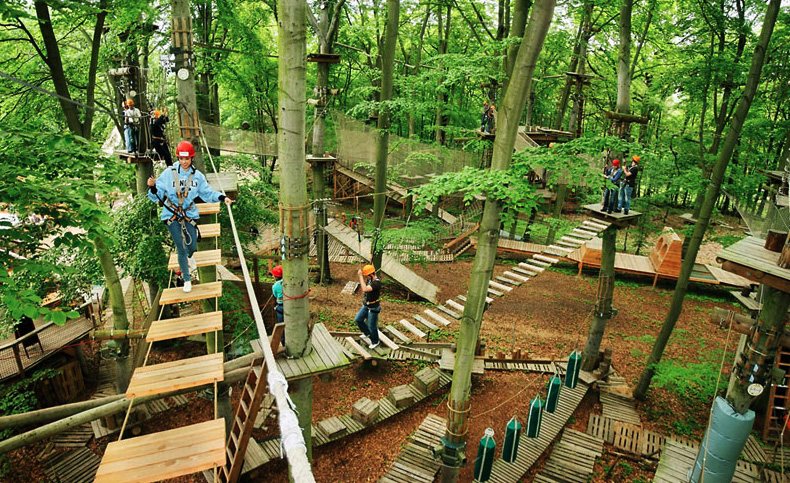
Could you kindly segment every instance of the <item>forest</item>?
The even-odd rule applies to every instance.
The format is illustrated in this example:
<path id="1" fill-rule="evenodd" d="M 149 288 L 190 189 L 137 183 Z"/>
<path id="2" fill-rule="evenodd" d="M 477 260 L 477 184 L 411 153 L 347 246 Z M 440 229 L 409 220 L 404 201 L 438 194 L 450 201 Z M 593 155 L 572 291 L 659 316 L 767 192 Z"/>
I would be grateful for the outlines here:
<path id="1" fill-rule="evenodd" d="M 288 481 L 622 481 L 784 481 L 783 438 L 790 400 L 784 373 L 790 366 L 785 320 L 790 300 L 790 7 L 786 2 L 481 0 L 159 1 L 119 0 L 6 0 L 0 4 L 0 258 L 0 452 L 0 479 L 11 481 Z M 210 200 L 172 212 L 182 234 L 174 235 L 151 181 L 171 174 L 203 172 Z M 135 455 L 161 431 L 171 431 L 174 446 Z M 193 207 L 198 251 L 181 257 Z M 381 287 L 381 318 L 369 298 L 371 283 Z M 194 373 L 184 383 L 173 379 L 180 363 Z M 571 464 L 562 451 L 589 456 Z M 160 466 L 146 463 L 182 452 Z"/>

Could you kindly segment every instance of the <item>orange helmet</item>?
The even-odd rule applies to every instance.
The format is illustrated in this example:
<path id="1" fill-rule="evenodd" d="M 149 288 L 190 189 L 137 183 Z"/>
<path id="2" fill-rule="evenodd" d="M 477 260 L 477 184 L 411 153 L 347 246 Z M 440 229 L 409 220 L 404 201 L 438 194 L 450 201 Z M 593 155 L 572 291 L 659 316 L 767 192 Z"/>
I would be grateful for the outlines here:
<path id="1" fill-rule="evenodd" d="M 271 271 L 270 273 L 275 277 L 277 277 L 281 278 L 283 275 L 283 271 L 282 266 L 275 266 Z"/>
<path id="2" fill-rule="evenodd" d="M 154 117 L 157 118 L 161 116 L 162 112 L 160 110 L 156 109 L 154 112 Z"/>
<path id="3" fill-rule="evenodd" d="M 375 268 L 373 265 L 369 264 L 364 266 L 363 265 L 362 272 L 363 276 L 367 276 L 372 274 L 375 272 Z"/>
<path id="4" fill-rule="evenodd" d="M 130 106 L 134 106 L 134 101 L 131 99 L 130 98 L 127 102 L 128 105 Z"/>
<path id="5" fill-rule="evenodd" d="M 195 152 L 194 147 L 191 142 L 187 141 L 181 141 L 177 146 L 176 153 L 178 157 L 187 157 L 191 158 L 195 157 L 196 153 Z"/>
<path id="6" fill-rule="evenodd" d="M 632 158 L 633 161 L 638 163 L 640 160 L 641 159 L 640 156 L 636 155 L 635 154 Z"/>

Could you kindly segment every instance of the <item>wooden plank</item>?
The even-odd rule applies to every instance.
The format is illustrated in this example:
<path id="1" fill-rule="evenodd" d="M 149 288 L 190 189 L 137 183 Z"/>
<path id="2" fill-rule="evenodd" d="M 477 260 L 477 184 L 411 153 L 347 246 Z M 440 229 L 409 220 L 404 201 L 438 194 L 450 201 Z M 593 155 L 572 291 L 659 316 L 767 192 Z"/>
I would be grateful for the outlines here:
<path id="1" fill-rule="evenodd" d="M 467 301 L 467 297 L 464 295 L 457 295 L 457 298 L 463 302 L 466 303 Z M 495 300 L 489 297 L 486 297 L 486 303 L 488 304 L 492 304 L 494 301 Z"/>
<path id="2" fill-rule="evenodd" d="M 214 203 L 197 203 L 195 204 L 198 210 L 200 216 L 207 215 L 218 214 L 220 210 L 220 202 Z"/>
<path id="3" fill-rule="evenodd" d="M 504 283 L 508 283 L 515 286 L 520 286 L 522 282 L 522 281 L 510 278 L 503 275 L 499 276 L 496 276 L 495 279 L 500 282 Z"/>
<path id="4" fill-rule="evenodd" d="M 222 311 L 207 313 L 173 319 L 154 320 L 146 336 L 146 341 L 151 342 L 165 340 L 221 330 L 222 330 Z"/>
<path id="5" fill-rule="evenodd" d="M 399 350 L 399 346 L 393 341 L 382 332 L 384 331 L 379 331 L 379 336 L 380 340 L 382 343 L 393 351 Z"/>
<path id="6" fill-rule="evenodd" d="M 221 250 L 218 249 L 214 250 L 208 250 L 198 251 L 193 254 L 194 259 L 197 267 L 202 267 L 218 265 L 221 263 Z M 168 270 L 175 270 L 179 269 L 179 265 L 177 255 L 177 253 L 171 253 L 168 264 Z"/>
<path id="7" fill-rule="evenodd" d="M 446 300 L 445 304 L 455 310 L 462 312 L 465 310 L 464 305 L 461 304 L 451 299 L 447 299 L 449 300 Z"/>
<path id="8" fill-rule="evenodd" d="M 208 354 L 208 355 L 137 368 L 132 375 L 126 394 L 127 398 L 139 397 L 198 386 L 224 380 L 223 359 L 223 354 Z"/>
<path id="9" fill-rule="evenodd" d="M 220 297 L 222 294 L 222 282 L 210 282 L 208 283 L 193 284 L 192 292 L 184 292 L 181 287 L 177 287 L 164 289 L 160 301 L 160 305 L 165 305 L 169 304 L 199 300 Z"/>
<path id="10" fill-rule="evenodd" d="M 366 350 L 358 343 L 351 337 L 346 337 L 345 340 L 347 343 L 363 357 L 363 359 L 368 360 L 372 358 L 371 354 Z"/>
<path id="11" fill-rule="evenodd" d="M 218 223 L 212 223 L 210 224 L 204 224 L 198 225 L 201 237 L 205 238 L 218 237 L 220 234 L 221 225 Z"/>
<path id="12" fill-rule="evenodd" d="M 451 322 L 445 318 L 429 309 L 424 309 L 424 313 L 436 321 L 440 323 L 445 326 L 450 326 Z"/>
<path id="13" fill-rule="evenodd" d="M 525 276 L 525 278 L 529 277 L 533 277 L 537 275 L 537 273 L 520 267 L 514 267 L 511 269 L 514 273 L 515 272 L 524 276 Z"/>
<path id="14" fill-rule="evenodd" d="M 387 331 L 402 342 L 407 344 L 412 342 L 410 338 L 409 338 L 397 329 L 394 327 L 390 325 L 388 325 L 383 329 Z"/>
<path id="15" fill-rule="evenodd" d="M 426 334 L 412 324 L 406 320 L 402 318 L 399 322 L 399 323 L 412 333 L 415 335 L 420 338 L 425 338 Z"/>
<path id="16" fill-rule="evenodd" d="M 541 266 L 536 266 L 532 260 L 527 262 L 521 262 L 517 265 L 521 268 L 535 273 L 531 276 L 536 276 L 545 270 L 545 267 Z"/>
<path id="17" fill-rule="evenodd" d="M 420 315 L 416 313 L 413 317 L 413 318 L 425 326 L 429 330 L 438 330 L 438 327 Z"/>
<path id="18" fill-rule="evenodd" d="M 489 281 L 489 286 L 497 290 L 506 291 L 504 292 L 509 292 L 513 290 L 513 287 L 509 287 L 505 285 L 498 283 L 494 281 Z"/>
<path id="19" fill-rule="evenodd" d="M 193 473 L 225 464 L 225 426 L 223 418 L 167 431 L 147 435 L 123 441 L 113 442 L 108 445 L 94 480 L 99 483 L 134 482 L 152 482 Z"/>
<path id="20" fill-rule="evenodd" d="M 487 292 L 488 294 L 500 297 L 504 296 L 504 293 L 498 291 L 494 289 L 489 286 L 487 290 Z"/>
<path id="21" fill-rule="evenodd" d="M 460 320 L 461 316 L 461 315 L 453 311 L 442 305 L 435 307 L 442 312 L 456 319 Z"/>
<path id="22" fill-rule="evenodd" d="M 511 271 L 507 271 L 503 273 L 503 276 L 506 276 L 512 279 L 522 282 L 527 282 L 529 279 L 529 277 L 517 274 Z"/>

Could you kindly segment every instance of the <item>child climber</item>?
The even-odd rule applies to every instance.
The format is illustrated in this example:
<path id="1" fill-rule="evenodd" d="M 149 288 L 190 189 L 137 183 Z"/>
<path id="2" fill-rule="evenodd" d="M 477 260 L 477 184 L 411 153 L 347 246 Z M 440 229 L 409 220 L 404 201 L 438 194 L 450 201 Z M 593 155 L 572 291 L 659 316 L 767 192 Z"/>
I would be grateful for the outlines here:
<path id="1" fill-rule="evenodd" d="M 205 202 L 224 201 L 228 206 L 234 201 L 221 193 L 213 190 L 208 184 L 204 175 L 191 164 L 196 152 L 189 141 L 181 141 L 177 147 L 178 164 L 165 169 L 156 179 L 152 176 L 147 180 L 149 200 L 162 204 L 161 219 L 167 226 L 176 248 L 179 266 L 184 278 L 183 292 L 190 292 L 192 288 L 190 268 L 197 268 L 193 256 L 197 248 L 198 235 L 197 228 L 198 211 L 194 200 L 199 197 Z"/>

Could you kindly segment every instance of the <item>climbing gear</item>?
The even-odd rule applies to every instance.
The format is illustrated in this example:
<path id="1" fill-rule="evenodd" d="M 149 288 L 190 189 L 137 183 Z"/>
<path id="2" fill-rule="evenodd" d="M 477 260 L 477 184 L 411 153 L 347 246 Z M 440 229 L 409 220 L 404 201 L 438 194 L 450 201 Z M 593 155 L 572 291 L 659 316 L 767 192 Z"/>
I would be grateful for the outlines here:
<path id="1" fill-rule="evenodd" d="M 283 275 L 283 271 L 282 266 L 275 266 L 271 271 L 270 273 L 275 277 L 280 277 L 280 279 Z"/>
<path id="2" fill-rule="evenodd" d="M 196 155 L 194 147 L 189 141 L 181 141 L 178 145 L 176 151 L 178 157 L 187 157 L 192 158 Z"/>
<path id="3" fill-rule="evenodd" d="M 362 272 L 363 276 L 367 276 L 374 273 L 375 272 L 375 268 L 373 265 L 369 264 L 364 266 L 363 265 Z"/>

